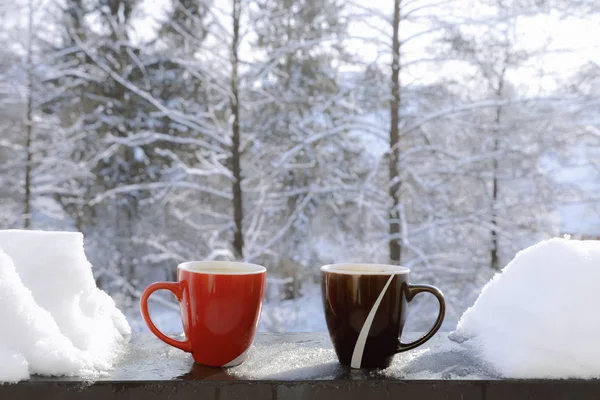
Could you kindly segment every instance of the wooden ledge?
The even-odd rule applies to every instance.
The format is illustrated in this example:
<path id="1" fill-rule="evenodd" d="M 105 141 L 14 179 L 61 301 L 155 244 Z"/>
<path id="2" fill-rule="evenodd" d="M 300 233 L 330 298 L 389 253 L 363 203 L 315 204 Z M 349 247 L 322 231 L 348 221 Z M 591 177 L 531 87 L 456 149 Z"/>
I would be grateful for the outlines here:
<path id="1" fill-rule="evenodd" d="M 0 385 L 0 400 L 33 399 L 37 400 L 104 399 L 118 398 L 135 400 L 164 399 L 224 400 L 243 399 L 285 400 L 298 399 L 348 400 L 361 399 L 373 400 L 382 399 L 414 400 L 423 399 L 476 399 L 480 400 L 511 399 L 600 399 L 600 380 L 501 380 L 465 352 L 452 348 L 446 334 L 440 332 L 429 344 L 420 349 L 397 356 L 392 367 L 382 371 L 357 371 L 343 367 L 337 363 L 326 333 L 298 333 L 293 334 L 259 334 L 246 362 L 238 367 L 223 369 L 208 368 L 194 364 L 190 355 L 168 346 L 149 334 L 137 334 L 133 336 L 117 366 L 110 374 L 93 382 L 84 382 L 76 378 L 61 377 L 53 378 L 34 376 L 31 380 L 11 385 Z"/>

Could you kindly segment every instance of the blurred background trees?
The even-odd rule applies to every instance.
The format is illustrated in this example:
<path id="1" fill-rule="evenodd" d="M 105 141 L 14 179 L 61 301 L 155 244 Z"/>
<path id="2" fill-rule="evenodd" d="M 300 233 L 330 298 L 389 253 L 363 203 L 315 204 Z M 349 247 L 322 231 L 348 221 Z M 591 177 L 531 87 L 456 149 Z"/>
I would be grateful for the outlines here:
<path id="1" fill-rule="evenodd" d="M 323 264 L 342 261 L 395 263 L 411 267 L 415 281 L 434 283 L 449 297 L 449 327 L 471 302 L 485 281 L 508 262 L 518 250 L 541 239 L 561 234 L 590 238 L 600 237 L 599 182 L 600 95 L 599 14 L 594 2 L 478 0 L 445 1 L 433 0 L 348 1 L 330 0 L 164 0 L 160 1 L 66 0 L 59 2 L 19 0 L 0 6 L 0 180 L 0 228 L 82 230 L 98 282 L 135 320 L 139 290 L 151 281 L 175 278 L 175 264 L 191 259 L 241 259 L 265 265 L 269 271 L 269 287 L 262 325 L 264 330 L 324 330 L 319 312 L 318 269 Z M 426 329 L 431 316 L 428 302 L 423 302 L 411 329 Z M 163 299 L 163 325 L 178 318 Z"/>

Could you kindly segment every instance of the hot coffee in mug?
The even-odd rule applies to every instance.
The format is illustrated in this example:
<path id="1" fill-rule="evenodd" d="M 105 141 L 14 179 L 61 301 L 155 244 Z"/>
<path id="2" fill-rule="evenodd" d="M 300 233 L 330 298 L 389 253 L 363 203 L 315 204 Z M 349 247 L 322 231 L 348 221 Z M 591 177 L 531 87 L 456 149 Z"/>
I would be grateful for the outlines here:
<path id="1" fill-rule="evenodd" d="M 141 313 L 150 330 L 160 339 L 170 345 L 191 353 L 195 362 L 208 366 L 225 367 L 237 365 L 243 362 L 247 352 L 254 339 L 262 307 L 266 281 L 266 269 L 259 265 L 237 262 L 203 261 L 182 263 L 177 268 L 178 282 L 160 282 L 152 284 L 145 289 L 141 297 Z M 153 323 L 148 312 L 148 298 L 155 290 L 166 289 L 171 291 L 179 301 L 186 340 L 180 341 L 169 337 L 160 332 Z"/>
<path id="2" fill-rule="evenodd" d="M 445 303 L 443 295 L 437 288 L 427 285 L 413 285 L 409 283 L 409 269 L 401 266 L 370 264 L 335 264 L 322 267 L 322 297 L 326 320 L 331 340 L 340 363 L 353 368 L 385 368 L 390 365 L 395 354 L 412 349 L 423 344 L 433 336 L 441 326 L 445 313 Z M 439 302 L 439 314 L 431 330 L 421 338 L 411 343 L 402 343 L 400 339 L 406 318 L 408 304 L 419 292 L 429 292 L 435 296 Z"/>

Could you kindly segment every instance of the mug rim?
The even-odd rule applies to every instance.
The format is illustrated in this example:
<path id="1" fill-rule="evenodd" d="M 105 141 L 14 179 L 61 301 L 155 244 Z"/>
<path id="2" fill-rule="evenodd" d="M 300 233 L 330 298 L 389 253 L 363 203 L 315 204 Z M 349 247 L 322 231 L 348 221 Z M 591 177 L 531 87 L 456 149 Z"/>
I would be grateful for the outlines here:
<path id="1" fill-rule="evenodd" d="M 351 275 L 401 275 L 410 273 L 410 269 L 407 267 L 396 265 L 372 263 L 335 263 L 322 266 L 320 269 L 322 272 L 331 273 Z"/>
<path id="2" fill-rule="evenodd" d="M 266 273 L 266 267 L 256 264 L 234 261 L 204 260 L 202 261 L 189 261 L 181 263 L 177 266 L 178 270 L 199 274 L 210 275 L 250 275 Z M 202 268 L 210 268 L 210 267 L 223 269 L 219 271 L 202 270 Z"/>

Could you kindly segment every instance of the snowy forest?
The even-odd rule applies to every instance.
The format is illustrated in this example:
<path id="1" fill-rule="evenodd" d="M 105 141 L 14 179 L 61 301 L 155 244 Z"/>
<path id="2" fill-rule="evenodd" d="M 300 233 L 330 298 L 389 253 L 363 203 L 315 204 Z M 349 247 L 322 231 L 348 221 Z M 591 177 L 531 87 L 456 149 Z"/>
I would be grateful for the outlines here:
<path id="1" fill-rule="evenodd" d="M 519 250 L 542 239 L 566 234 L 581 238 L 600 237 L 600 3 L 589 0 L 3 0 L 0 11 L 0 228 L 81 231 L 98 286 L 112 296 L 136 329 L 144 329 L 138 306 L 140 293 L 150 282 L 176 279 L 176 264 L 189 260 L 246 260 L 268 268 L 268 288 L 260 327 L 265 331 L 324 331 L 319 286 L 321 265 L 343 261 L 400 264 L 411 268 L 411 282 L 437 285 L 448 299 L 447 324 L 452 325 L 477 296 L 483 284 L 510 261 Z M 180 323 L 176 302 L 161 292 L 151 304 L 159 327 L 176 332 Z M 411 309 L 409 330 L 425 330 L 433 323 L 436 301 L 422 296 Z"/>

